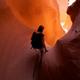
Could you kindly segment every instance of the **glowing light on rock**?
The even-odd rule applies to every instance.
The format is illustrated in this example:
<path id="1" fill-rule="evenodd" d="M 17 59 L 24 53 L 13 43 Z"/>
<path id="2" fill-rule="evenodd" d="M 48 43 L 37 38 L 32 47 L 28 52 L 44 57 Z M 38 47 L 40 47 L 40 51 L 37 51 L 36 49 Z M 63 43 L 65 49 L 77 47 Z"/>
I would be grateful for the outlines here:
<path id="1" fill-rule="evenodd" d="M 39 25 L 40 24 L 44 25 L 45 29 L 44 33 L 45 35 L 46 42 L 50 45 L 54 45 L 58 39 L 62 37 L 64 34 L 64 33 L 61 27 L 60 26 L 59 12 L 59 8 L 56 0 L 33 0 L 35 1 L 31 0 L 6 0 L 7 4 L 11 9 L 13 13 L 19 21 L 20 21 L 28 27 L 36 29 Z"/>
<path id="2" fill-rule="evenodd" d="M 56 41 L 64 35 L 64 32 L 67 33 L 71 26 L 71 22 L 70 18 L 66 13 L 66 12 L 68 5 L 68 0 L 63 1 L 65 0 L 33 0 L 35 1 L 31 0 L 6 0 L 7 4 L 11 9 L 12 12 L 20 22 L 24 24 L 28 27 L 32 28 L 36 30 L 38 28 L 39 24 L 40 24 L 44 25 L 45 29 L 44 33 L 45 35 L 46 43 L 52 46 L 53 45 L 57 42 Z"/>
<path id="3" fill-rule="evenodd" d="M 72 23 L 69 15 L 67 15 L 66 10 L 67 12 L 68 4 L 68 0 L 63 1 L 65 0 L 57 0 L 58 2 L 60 14 L 60 22 L 61 26 L 65 33 L 66 33 L 70 30 Z"/>
<path id="4" fill-rule="evenodd" d="M 65 22 L 61 22 L 62 29 L 63 29 L 65 33 L 66 33 L 69 31 L 65 28 L 64 27 Z"/>
<path id="5" fill-rule="evenodd" d="M 72 5 L 76 0 L 68 0 L 68 6 Z"/>

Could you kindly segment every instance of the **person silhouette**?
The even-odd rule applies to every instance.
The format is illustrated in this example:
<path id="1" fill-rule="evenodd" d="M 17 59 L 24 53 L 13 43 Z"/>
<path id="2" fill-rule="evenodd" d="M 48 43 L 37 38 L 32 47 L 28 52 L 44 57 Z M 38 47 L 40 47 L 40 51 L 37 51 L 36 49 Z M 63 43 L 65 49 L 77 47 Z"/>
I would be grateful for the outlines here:
<path id="1" fill-rule="evenodd" d="M 37 73 L 37 77 L 39 76 L 40 69 L 42 64 L 43 55 L 45 53 L 48 52 L 47 48 L 46 48 L 45 41 L 44 41 L 44 34 L 43 34 L 44 26 L 43 25 L 39 25 L 39 27 L 38 29 L 37 32 L 33 32 L 32 37 L 31 37 L 31 44 L 32 44 L 32 47 L 33 49 L 38 49 L 39 50 L 40 54 L 38 54 L 37 58 L 36 58 L 37 59 L 35 65 L 34 65 L 34 70 L 33 70 L 33 79 L 34 79 L 34 77 L 36 74 L 35 74 L 36 73 L 36 69 L 39 72 Z M 40 55 L 40 56 L 39 56 Z"/>
<path id="2" fill-rule="evenodd" d="M 44 51 L 47 52 L 46 45 L 45 44 L 43 31 L 44 30 L 44 26 L 43 25 L 39 25 L 39 27 L 37 31 L 38 32 L 33 32 L 31 39 L 32 48 L 35 49 L 39 49 L 40 53 L 43 53 Z"/>

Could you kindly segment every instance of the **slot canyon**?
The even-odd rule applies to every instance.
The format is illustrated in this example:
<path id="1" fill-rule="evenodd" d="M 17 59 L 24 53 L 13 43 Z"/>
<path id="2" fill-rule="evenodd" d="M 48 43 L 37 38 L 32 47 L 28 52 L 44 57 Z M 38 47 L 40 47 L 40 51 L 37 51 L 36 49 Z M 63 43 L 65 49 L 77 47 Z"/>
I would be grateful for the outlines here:
<path id="1" fill-rule="evenodd" d="M 61 22 L 67 26 L 65 27 L 67 27 L 70 21 L 69 18 L 67 20 L 66 8 L 67 10 L 67 4 L 68 4 L 67 0 L 62 3 L 64 4 L 62 7 L 61 3 L 63 2 L 58 0 L 58 4 L 57 1 L 53 0 L 42 0 L 38 1 L 40 0 L 35 0 L 34 2 L 31 0 L 27 1 L 23 0 L 16 0 L 18 1 L 14 0 L 7 0 L 7 4 L 10 8 L 13 13 L 20 22 L 21 20 L 21 24 L 22 22 L 26 27 L 33 28 L 31 29 L 36 30 L 37 28 L 40 24 L 44 26 L 45 28 L 44 34 L 45 34 L 46 43 L 47 43 L 51 46 L 53 46 L 59 38 L 60 38 L 65 34 L 62 28 L 61 27 L 60 22 Z"/>
<path id="2" fill-rule="evenodd" d="M 36 60 L 39 54 L 39 52 L 37 52 L 33 49 L 31 49 L 31 36 L 33 32 L 37 30 L 39 25 L 43 25 L 44 27 L 45 42 L 48 50 L 48 52 L 43 56 L 41 68 L 40 67 L 38 78 L 37 80 L 80 80 L 80 38 L 80 26 L 79 28 L 80 20 L 80 0 L 71 0 L 28 0 L 0 0 L 0 80 L 33 80 L 33 73 Z M 73 1 L 73 3 L 71 2 L 69 1 Z M 37 75 L 38 74 L 34 75 L 37 76 Z"/>

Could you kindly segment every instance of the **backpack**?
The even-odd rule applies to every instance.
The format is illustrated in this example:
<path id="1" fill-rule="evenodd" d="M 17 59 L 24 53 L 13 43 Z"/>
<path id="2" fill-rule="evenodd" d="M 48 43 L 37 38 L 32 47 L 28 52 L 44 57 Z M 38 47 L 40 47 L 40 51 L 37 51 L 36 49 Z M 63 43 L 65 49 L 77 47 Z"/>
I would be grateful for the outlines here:
<path id="1" fill-rule="evenodd" d="M 43 47 L 43 34 L 42 33 L 34 32 L 33 33 L 31 38 L 31 42 L 32 48 L 39 49 Z"/>

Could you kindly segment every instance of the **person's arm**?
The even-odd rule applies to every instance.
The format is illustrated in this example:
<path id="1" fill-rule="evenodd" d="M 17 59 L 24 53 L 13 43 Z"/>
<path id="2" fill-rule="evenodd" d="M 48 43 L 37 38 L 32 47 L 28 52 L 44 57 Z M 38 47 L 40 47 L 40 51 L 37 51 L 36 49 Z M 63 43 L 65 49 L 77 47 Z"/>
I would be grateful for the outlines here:
<path id="1" fill-rule="evenodd" d="M 45 52 L 49 52 L 48 51 L 45 44 L 44 35 L 43 36 L 43 46 L 45 50 Z"/>

